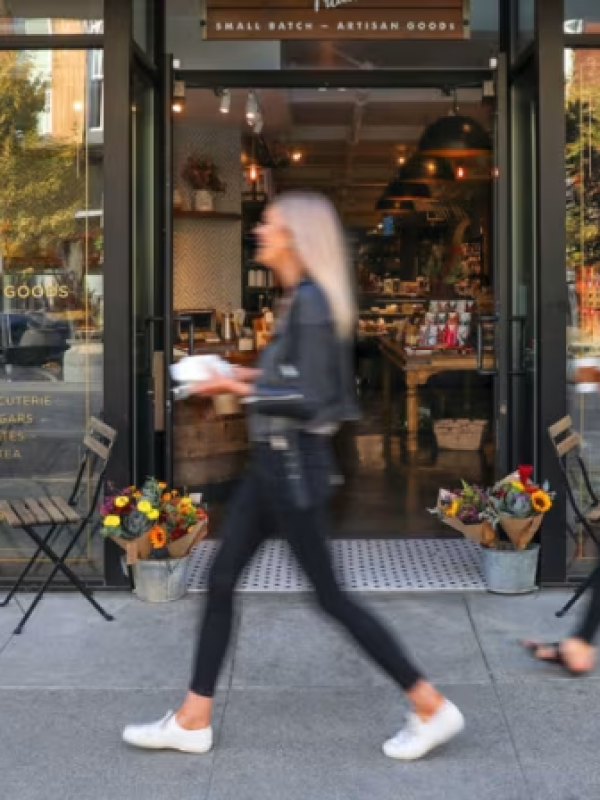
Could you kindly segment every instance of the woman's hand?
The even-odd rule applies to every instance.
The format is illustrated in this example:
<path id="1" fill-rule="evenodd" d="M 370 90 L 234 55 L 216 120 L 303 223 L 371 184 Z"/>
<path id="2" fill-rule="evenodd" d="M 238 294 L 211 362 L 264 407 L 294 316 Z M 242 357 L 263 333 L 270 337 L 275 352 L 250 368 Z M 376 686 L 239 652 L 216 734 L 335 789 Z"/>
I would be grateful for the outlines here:
<path id="1" fill-rule="evenodd" d="M 254 390 L 254 386 L 247 381 L 241 380 L 236 377 L 225 377 L 215 373 L 210 377 L 203 381 L 192 384 L 189 388 L 189 393 L 205 396 L 215 396 L 225 394 L 232 394 L 241 397 L 249 396 Z"/>
<path id="2" fill-rule="evenodd" d="M 260 369 L 244 367 L 239 367 L 235 366 L 234 369 L 233 376 L 235 380 L 248 383 L 255 383 L 261 373 Z"/>

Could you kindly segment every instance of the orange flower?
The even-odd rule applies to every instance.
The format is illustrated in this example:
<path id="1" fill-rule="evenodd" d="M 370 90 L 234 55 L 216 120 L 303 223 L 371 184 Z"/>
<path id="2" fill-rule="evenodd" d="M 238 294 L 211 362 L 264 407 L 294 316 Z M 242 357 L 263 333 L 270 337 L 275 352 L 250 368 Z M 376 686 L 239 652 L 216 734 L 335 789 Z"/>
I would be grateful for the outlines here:
<path id="1" fill-rule="evenodd" d="M 154 549 L 160 549 L 166 546 L 167 541 L 167 537 L 165 531 L 159 526 L 155 526 L 151 531 L 150 537 L 152 545 Z"/>
<path id="2" fill-rule="evenodd" d="M 171 493 L 167 492 L 163 494 L 162 499 L 163 502 L 168 503 L 171 501 Z"/>

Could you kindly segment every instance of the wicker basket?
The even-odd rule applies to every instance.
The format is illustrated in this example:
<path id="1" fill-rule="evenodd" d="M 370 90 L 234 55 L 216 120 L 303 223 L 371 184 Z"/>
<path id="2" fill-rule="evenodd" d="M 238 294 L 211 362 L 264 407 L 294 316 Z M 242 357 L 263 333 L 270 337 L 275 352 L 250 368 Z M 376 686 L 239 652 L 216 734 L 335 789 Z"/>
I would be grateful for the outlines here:
<path id="1" fill-rule="evenodd" d="M 476 420 L 461 419 L 457 420 L 444 420 L 434 423 L 434 431 L 438 449 L 443 450 L 472 451 L 476 451 L 481 449 L 485 432 L 487 425 L 487 421 L 483 420 Z"/>

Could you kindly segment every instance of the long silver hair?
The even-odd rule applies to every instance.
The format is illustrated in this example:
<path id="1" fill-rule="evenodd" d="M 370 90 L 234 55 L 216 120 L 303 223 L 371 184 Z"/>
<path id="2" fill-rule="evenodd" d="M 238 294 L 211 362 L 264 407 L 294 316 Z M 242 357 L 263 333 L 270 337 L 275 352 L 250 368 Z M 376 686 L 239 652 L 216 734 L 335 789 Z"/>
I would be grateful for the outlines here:
<path id="1" fill-rule="evenodd" d="M 287 192 L 276 198 L 273 204 L 284 216 L 286 225 L 291 234 L 295 249 L 308 275 L 324 292 L 329 302 L 336 331 L 340 338 L 347 339 L 354 334 L 357 315 L 354 287 L 350 275 L 349 262 L 344 233 L 338 214 L 331 202 L 324 196 L 314 192 Z"/>

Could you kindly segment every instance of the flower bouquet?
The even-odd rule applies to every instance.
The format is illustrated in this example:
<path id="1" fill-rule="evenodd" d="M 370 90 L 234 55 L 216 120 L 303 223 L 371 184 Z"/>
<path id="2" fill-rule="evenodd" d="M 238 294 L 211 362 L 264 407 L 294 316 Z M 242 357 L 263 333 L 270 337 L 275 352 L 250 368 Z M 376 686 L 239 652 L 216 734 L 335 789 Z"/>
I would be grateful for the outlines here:
<path id="1" fill-rule="evenodd" d="M 226 192 L 226 185 L 220 178 L 217 167 L 211 159 L 194 155 L 190 155 L 185 164 L 182 174 L 183 179 L 187 182 L 194 191 L 206 191 L 212 194 L 221 194 Z"/>
<path id="2" fill-rule="evenodd" d="M 132 486 L 105 498 L 101 511 L 103 521 L 102 532 L 126 551 L 127 565 L 134 565 L 138 560 L 180 558 L 187 556 L 194 545 L 207 534 L 208 518 L 204 508 L 195 506 L 189 497 L 152 478 L 148 478 L 141 489 Z"/>
<path id="3" fill-rule="evenodd" d="M 533 468 L 529 466 L 520 466 L 518 471 L 496 484 L 489 493 L 489 500 L 496 519 L 496 527 L 500 526 L 514 547 L 518 550 L 526 549 L 541 526 L 545 513 L 552 508 L 555 494 L 550 492 L 547 484 L 541 487 L 532 481 Z"/>
<path id="4" fill-rule="evenodd" d="M 487 492 L 483 489 L 462 481 L 462 488 L 452 491 L 441 489 L 439 493 L 437 505 L 431 512 L 445 524 L 461 533 L 467 538 L 477 543 L 489 546 L 495 536 L 494 528 L 490 520 L 490 510 Z"/>

